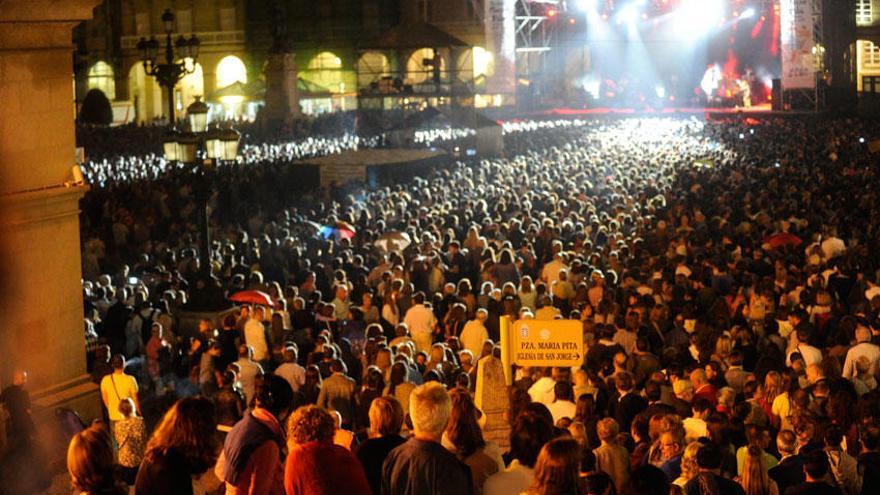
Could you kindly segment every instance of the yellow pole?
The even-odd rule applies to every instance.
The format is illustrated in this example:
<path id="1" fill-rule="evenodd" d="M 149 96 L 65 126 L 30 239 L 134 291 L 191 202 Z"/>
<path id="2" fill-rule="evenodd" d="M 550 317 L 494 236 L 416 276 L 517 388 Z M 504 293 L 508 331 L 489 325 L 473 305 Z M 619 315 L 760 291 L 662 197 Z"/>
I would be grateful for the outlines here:
<path id="1" fill-rule="evenodd" d="M 500 319 L 500 327 L 501 359 L 507 387 L 513 384 L 513 375 L 511 366 L 512 364 L 511 359 L 512 345 L 510 332 L 513 324 L 509 316 L 502 316 Z"/>

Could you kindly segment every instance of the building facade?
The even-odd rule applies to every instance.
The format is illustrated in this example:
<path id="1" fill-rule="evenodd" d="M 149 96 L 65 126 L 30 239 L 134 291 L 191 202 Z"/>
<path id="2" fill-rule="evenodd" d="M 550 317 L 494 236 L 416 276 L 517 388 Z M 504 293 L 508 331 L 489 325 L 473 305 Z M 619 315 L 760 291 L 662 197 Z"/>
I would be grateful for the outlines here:
<path id="1" fill-rule="evenodd" d="M 359 48 L 399 24 L 429 23 L 475 47 L 457 60 L 441 60 L 445 66 L 468 67 L 476 77 L 492 70 L 492 55 L 486 51 L 485 0 L 285 0 L 265 1 L 223 0 L 105 0 L 95 11 L 94 19 L 81 23 L 74 32 L 76 97 L 80 103 L 89 89 L 100 89 L 112 103 L 116 122 L 146 122 L 164 115 L 168 97 L 144 70 L 137 44 L 140 39 L 154 37 L 164 46 L 165 35 L 161 15 L 168 8 L 175 14 L 176 24 L 172 37 L 196 35 L 201 41 L 201 49 L 192 73 L 180 82 L 173 93 L 176 111 L 184 110 L 196 96 L 207 96 L 210 103 L 212 93 L 238 81 L 251 84 L 261 80 L 273 39 L 272 33 L 282 25 L 298 67 L 301 105 L 306 113 L 354 109 L 358 90 L 367 87 L 383 76 L 399 72 L 401 67 L 381 54 L 365 52 Z M 433 47 L 426 46 L 409 54 L 404 63 L 405 77 L 416 80 L 425 78 L 423 62 Z"/>
<path id="2" fill-rule="evenodd" d="M 858 92 L 880 93 L 880 0 L 855 0 L 856 6 L 856 27 L 858 39 L 856 45 L 857 75 L 857 82 Z"/>

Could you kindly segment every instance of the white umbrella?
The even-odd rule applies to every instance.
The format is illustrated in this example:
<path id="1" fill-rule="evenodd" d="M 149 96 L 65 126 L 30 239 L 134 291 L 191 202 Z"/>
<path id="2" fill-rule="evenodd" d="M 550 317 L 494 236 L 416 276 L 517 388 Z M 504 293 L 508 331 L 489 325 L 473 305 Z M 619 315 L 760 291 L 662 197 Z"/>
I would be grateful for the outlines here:
<path id="1" fill-rule="evenodd" d="M 374 246 L 383 251 L 388 252 L 405 250 L 412 242 L 410 237 L 406 232 L 394 231 L 390 231 L 382 235 L 374 242 Z"/>

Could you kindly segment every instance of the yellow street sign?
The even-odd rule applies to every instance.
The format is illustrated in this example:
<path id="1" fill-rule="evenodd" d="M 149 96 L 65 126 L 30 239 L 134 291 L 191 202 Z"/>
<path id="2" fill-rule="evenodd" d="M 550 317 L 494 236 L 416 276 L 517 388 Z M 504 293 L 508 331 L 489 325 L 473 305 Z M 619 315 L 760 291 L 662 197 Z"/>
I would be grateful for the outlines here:
<path id="1" fill-rule="evenodd" d="M 513 323 L 508 340 L 511 344 L 510 355 L 512 363 L 522 366 L 553 366 L 558 367 L 581 366 L 583 359 L 583 337 L 582 322 L 575 320 L 554 320 L 550 321 L 528 320 L 520 320 Z"/>

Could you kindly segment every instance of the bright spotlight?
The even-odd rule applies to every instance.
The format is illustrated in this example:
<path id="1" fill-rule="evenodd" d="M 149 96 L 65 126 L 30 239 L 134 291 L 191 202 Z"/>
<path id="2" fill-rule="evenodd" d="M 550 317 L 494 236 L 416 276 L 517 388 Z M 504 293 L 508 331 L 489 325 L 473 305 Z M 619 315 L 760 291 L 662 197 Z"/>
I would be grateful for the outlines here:
<path id="1" fill-rule="evenodd" d="M 682 6 L 676 13 L 676 21 L 679 32 L 688 33 L 688 37 L 698 37 L 706 33 L 720 22 L 724 15 L 725 9 L 723 0 L 685 0 Z"/>
<path id="2" fill-rule="evenodd" d="M 590 94 L 594 100 L 598 100 L 600 97 L 600 80 L 593 76 L 588 76 L 582 80 L 582 86 L 585 92 Z"/>
<path id="3" fill-rule="evenodd" d="M 755 8 L 750 7 L 746 9 L 740 14 L 740 19 L 746 19 L 754 17 L 756 14 Z"/>
<path id="4" fill-rule="evenodd" d="M 576 0 L 575 5 L 579 10 L 587 12 L 595 9 L 597 5 L 597 0 Z"/>
<path id="5" fill-rule="evenodd" d="M 661 84 L 657 84 L 654 89 L 656 94 L 658 98 L 663 99 L 664 99 L 666 95 L 666 91 L 664 86 Z"/>
<path id="6" fill-rule="evenodd" d="M 636 24 L 639 20 L 639 16 L 638 3 L 634 2 L 623 7 L 620 11 L 617 16 L 618 23 L 626 24 L 631 26 Z"/>

